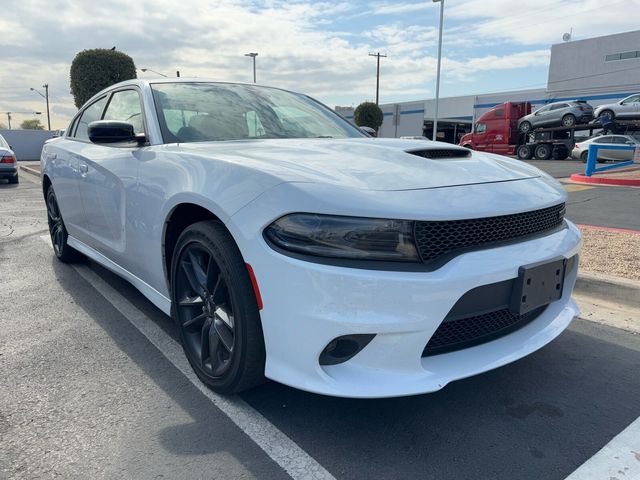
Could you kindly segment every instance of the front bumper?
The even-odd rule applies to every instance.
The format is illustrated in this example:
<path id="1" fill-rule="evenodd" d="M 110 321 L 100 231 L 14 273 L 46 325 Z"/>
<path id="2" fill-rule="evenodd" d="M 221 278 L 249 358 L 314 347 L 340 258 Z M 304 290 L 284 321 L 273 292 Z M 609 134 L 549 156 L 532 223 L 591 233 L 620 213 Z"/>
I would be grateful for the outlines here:
<path id="1" fill-rule="evenodd" d="M 580 232 L 569 221 L 566 228 L 547 236 L 505 246 L 462 254 L 434 272 L 398 272 L 363 270 L 310 263 L 285 256 L 274 251 L 263 241 L 256 239 L 255 251 L 243 253 L 256 272 L 264 304 L 261 314 L 267 355 L 265 375 L 273 380 L 308 391 L 335 396 L 371 398 L 409 395 L 437 391 L 452 381 L 487 371 L 518 359 L 544 346 L 560 334 L 578 313 L 578 307 L 570 298 L 577 275 L 577 263 L 566 273 L 563 297 L 548 306 L 540 316 L 519 330 L 490 342 L 457 351 L 422 358 L 422 353 L 428 341 L 457 300 L 468 291 L 476 287 L 517 277 L 520 266 L 561 257 L 568 259 L 577 254 L 581 245 Z M 319 354 L 331 340 L 344 334 L 377 334 L 364 349 L 344 364 L 320 366 Z"/>

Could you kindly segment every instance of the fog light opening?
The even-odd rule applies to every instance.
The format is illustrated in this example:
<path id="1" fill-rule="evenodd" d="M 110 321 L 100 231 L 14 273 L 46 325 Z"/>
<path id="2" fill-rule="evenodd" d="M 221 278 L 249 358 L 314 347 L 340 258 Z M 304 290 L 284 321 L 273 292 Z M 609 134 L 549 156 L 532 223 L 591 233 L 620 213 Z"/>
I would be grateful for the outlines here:
<path id="1" fill-rule="evenodd" d="M 375 336 L 375 334 L 354 334 L 338 337 L 329 342 L 320 355 L 319 360 L 320 365 L 335 365 L 345 362 L 353 357 L 368 345 Z"/>

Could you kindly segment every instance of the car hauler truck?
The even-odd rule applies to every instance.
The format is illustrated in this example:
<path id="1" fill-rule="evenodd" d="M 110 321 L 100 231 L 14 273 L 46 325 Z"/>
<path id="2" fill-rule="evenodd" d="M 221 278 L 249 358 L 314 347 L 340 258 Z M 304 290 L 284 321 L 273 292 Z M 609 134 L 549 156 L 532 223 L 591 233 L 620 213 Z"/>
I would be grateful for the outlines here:
<path id="1" fill-rule="evenodd" d="M 575 132 L 584 132 L 584 136 L 592 136 L 594 132 L 603 128 L 598 122 L 567 127 L 539 128 L 526 133 L 519 132 L 517 125 L 520 118 L 531 113 L 531 104 L 527 102 L 507 102 L 498 105 L 481 115 L 474 124 L 472 133 L 464 135 L 460 140 L 459 145 L 475 150 L 496 153 L 504 155 L 516 155 L 521 159 L 566 159 L 575 145 Z M 626 121 L 614 121 L 610 128 L 612 133 L 619 133 L 623 134 L 640 131 L 640 121 L 630 120 Z"/>

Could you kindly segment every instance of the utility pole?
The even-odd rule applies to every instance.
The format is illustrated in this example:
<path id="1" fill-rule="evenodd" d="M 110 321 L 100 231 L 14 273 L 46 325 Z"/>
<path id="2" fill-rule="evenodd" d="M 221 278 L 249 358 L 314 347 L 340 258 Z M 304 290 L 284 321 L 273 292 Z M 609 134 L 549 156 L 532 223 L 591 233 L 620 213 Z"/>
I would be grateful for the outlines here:
<path id="1" fill-rule="evenodd" d="M 178 71 L 180 70 L 176 71 L 176 75 L 179 79 L 180 75 L 180 71 Z"/>
<path id="2" fill-rule="evenodd" d="M 8 129 L 11 130 L 11 112 L 7 112 L 8 125 Z"/>
<path id="3" fill-rule="evenodd" d="M 30 90 L 36 93 L 42 97 L 46 100 L 47 120 L 48 124 L 48 128 L 49 132 L 51 130 L 50 119 L 49 98 L 49 85 L 45 83 L 42 87 L 46 90 L 44 95 L 39 91 L 34 88 L 30 88 Z"/>
<path id="4" fill-rule="evenodd" d="M 43 87 L 45 90 L 45 95 L 46 103 L 47 115 L 48 129 L 50 132 L 51 128 L 50 119 L 49 96 L 49 87 L 48 83 L 44 83 Z"/>
<path id="5" fill-rule="evenodd" d="M 377 57 L 377 62 L 376 83 L 376 105 L 378 105 L 379 101 L 379 88 L 380 66 L 380 59 L 381 57 L 385 58 L 388 56 L 377 51 L 376 53 L 370 53 L 367 55 Z"/>
<path id="6" fill-rule="evenodd" d="M 433 3 L 437 3 L 440 2 L 439 34 L 438 50 L 437 67 L 436 90 L 435 103 L 435 109 L 433 127 L 433 141 L 437 141 L 437 131 L 438 119 L 439 101 L 440 79 L 441 64 L 442 46 L 443 24 L 444 0 L 433 0 Z"/>
<path id="7" fill-rule="evenodd" d="M 258 55 L 258 53 L 254 53 L 249 53 L 245 54 L 245 56 L 250 57 L 252 57 L 253 61 L 253 82 L 255 85 L 256 81 L 256 58 Z"/>

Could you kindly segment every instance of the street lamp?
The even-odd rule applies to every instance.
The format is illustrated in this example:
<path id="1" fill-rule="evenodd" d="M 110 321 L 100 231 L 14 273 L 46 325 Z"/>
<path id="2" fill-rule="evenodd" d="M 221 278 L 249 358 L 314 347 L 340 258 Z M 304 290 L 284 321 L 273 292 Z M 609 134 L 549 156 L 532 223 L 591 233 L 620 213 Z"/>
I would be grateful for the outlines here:
<path id="1" fill-rule="evenodd" d="M 168 78 L 168 76 L 164 74 L 154 70 L 147 68 L 142 68 L 140 69 L 142 72 L 146 72 L 148 71 L 154 73 L 163 77 Z"/>
<path id="2" fill-rule="evenodd" d="M 258 55 L 258 53 L 248 53 L 244 55 L 248 57 L 252 57 L 253 61 L 253 83 L 256 83 L 256 58 Z"/>
<path id="3" fill-rule="evenodd" d="M 438 46 L 437 74 L 436 83 L 435 110 L 434 114 L 433 129 L 433 140 L 436 141 L 437 139 L 437 130 L 438 118 L 439 100 L 440 78 L 441 62 L 442 44 L 443 24 L 444 0 L 431 0 L 435 3 L 440 3 L 439 37 Z"/>
<path id="4" fill-rule="evenodd" d="M 47 120 L 48 124 L 48 128 L 49 132 L 51 130 L 50 119 L 49 97 L 49 86 L 46 82 L 45 84 L 41 86 L 45 89 L 45 94 L 43 94 L 39 91 L 32 87 L 29 89 L 42 97 L 45 98 L 46 102 Z"/>

